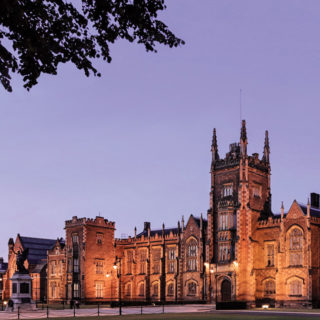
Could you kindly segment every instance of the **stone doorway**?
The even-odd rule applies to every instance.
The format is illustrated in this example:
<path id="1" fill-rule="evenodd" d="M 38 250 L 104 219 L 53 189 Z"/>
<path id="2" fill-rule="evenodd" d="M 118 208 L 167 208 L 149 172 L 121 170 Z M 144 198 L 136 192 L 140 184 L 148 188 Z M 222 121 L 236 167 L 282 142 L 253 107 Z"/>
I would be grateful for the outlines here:
<path id="1" fill-rule="evenodd" d="M 231 282 L 229 280 L 225 279 L 224 279 L 221 284 L 221 301 L 225 302 L 226 301 L 231 301 Z"/>

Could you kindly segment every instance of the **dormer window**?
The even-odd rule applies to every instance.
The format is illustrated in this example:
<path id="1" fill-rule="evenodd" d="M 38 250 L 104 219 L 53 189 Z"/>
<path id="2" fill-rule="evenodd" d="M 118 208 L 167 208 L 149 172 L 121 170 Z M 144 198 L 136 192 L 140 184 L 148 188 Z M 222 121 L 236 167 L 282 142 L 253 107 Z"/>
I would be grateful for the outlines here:
<path id="1" fill-rule="evenodd" d="M 226 184 L 224 185 L 223 186 L 222 193 L 222 197 L 226 197 L 234 195 L 233 194 L 233 185 L 231 184 Z"/>

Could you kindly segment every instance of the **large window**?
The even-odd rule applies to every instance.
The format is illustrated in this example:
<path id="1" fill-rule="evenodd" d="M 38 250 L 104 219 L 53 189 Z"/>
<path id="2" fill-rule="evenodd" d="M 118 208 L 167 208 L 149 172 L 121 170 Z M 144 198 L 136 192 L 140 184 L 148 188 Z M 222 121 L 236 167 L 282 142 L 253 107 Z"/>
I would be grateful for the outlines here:
<path id="1" fill-rule="evenodd" d="M 79 271 L 79 260 L 78 258 L 74 258 L 73 261 L 73 271 L 74 273 L 78 273 Z"/>
<path id="2" fill-rule="evenodd" d="M 187 271 L 197 271 L 197 253 L 198 249 L 197 242 L 195 239 L 191 239 L 187 244 Z"/>
<path id="3" fill-rule="evenodd" d="M 167 287 L 167 295 L 169 296 L 173 296 L 174 294 L 174 287 L 173 283 L 169 283 Z"/>
<path id="4" fill-rule="evenodd" d="M 226 262 L 230 261 L 230 244 L 228 243 L 220 243 L 219 246 L 219 262 Z"/>
<path id="5" fill-rule="evenodd" d="M 51 274 L 54 275 L 55 275 L 57 270 L 56 269 L 56 265 L 57 267 L 56 261 L 51 261 Z"/>
<path id="6" fill-rule="evenodd" d="M 153 265 L 153 273 L 158 274 L 156 273 L 160 273 L 160 269 L 161 255 L 161 249 L 157 248 L 152 250 L 152 255 L 153 261 L 152 259 Z"/>
<path id="7" fill-rule="evenodd" d="M 267 266 L 269 267 L 274 266 L 274 245 L 272 244 L 268 244 L 267 247 Z"/>
<path id="8" fill-rule="evenodd" d="M 95 285 L 96 293 L 96 298 L 103 298 L 103 282 L 101 281 L 97 281 Z"/>
<path id="9" fill-rule="evenodd" d="M 140 250 L 140 274 L 145 274 L 146 272 L 146 268 L 147 254 L 146 250 Z"/>
<path id="10" fill-rule="evenodd" d="M 168 273 L 174 273 L 175 271 L 176 254 L 175 253 L 176 249 L 174 248 L 169 248 L 168 251 Z"/>
<path id="11" fill-rule="evenodd" d="M 103 261 L 99 260 L 97 260 L 96 263 L 96 274 L 103 274 L 103 265 L 104 267 Z"/>
<path id="12" fill-rule="evenodd" d="M 188 295 L 194 296 L 195 294 L 196 296 L 197 290 L 197 286 L 195 282 L 189 282 L 188 285 Z"/>
<path id="13" fill-rule="evenodd" d="M 127 263 L 126 261 L 127 265 L 126 265 L 127 267 L 127 274 L 132 274 L 133 257 L 133 252 L 134 251 L 131 250 L 127 251 Z"/>
<path id="14" fill-rule="evenodd" d="M 219 216 L 219 230 L 228 230 L 229 228 L 229 220 L 228 216 L 229 217 L 228 213 L 220 213 Z"/>
<path id="15" fill-rule="evenodd" d="M 234 195 L 233 194 L 233 188 L 232 184 L 226 184 L 223 186 L 222 193 L 222 197 L 226 197 Z"/>
<path id="16" fill-rule="evenodd" d="M 78 234 L 74 233 L 73 235 L 72 233 L 72 240 L 73 244 L 78 244 L 79 243 L 79 239 Z"/>
<path id="17" fill-rule="evenodd" d="M 159 284 L 158 283 L 154 283 L 153 286 L 153 295 L 152 293 L 153 297 L 158 297 L 159 293 Z"/>
<path id="18" fill-rule="evenodd" d="M 139 288 L 139 295 L 140 297 L 144 297 L 145 293 L 145 287 L 144 283 L 140 283 Z"/>
<path id="19" fill-rule="evenodd" d="M 275 281 L 273 280 L 268 280 L 266 281 L 265 282 L 264 290 L 265 296 L 276 294 L 275 293 L 275 289 L 276 291 L 275 285 Z"/>
<path id="20" fill-rule="evenodd" d="M 289 287 L 290 292 L 288 293 L 292 296 L 301 296 L 302 294 L 302 282 L 299 280 L 294 280 L 290 282 Z"/>
<path id="21" fill-rule="evenodd" d="M 289 257 L 290 261 L 289 262 L 290 266 L 302 266 L 303 248 L 303 234 L 301 230 L 297 228 L 294 228 L 290 233 L 289 239 L 290 243 L 289 250 Z"/>
<path id="22" fill-rule="evenodd" d="M 73 297 L 75 298 L 79 298 L 80 294 L 79 285 L 79 283 L 74 283 L 73 286 Z"/>
<path id="23" fill-rule="evenodd" d="M 126 297 L 129 297 L 127 298 L 131 297 L 131 283 L 128 283 L 126 286 L 125 293 Z"/>

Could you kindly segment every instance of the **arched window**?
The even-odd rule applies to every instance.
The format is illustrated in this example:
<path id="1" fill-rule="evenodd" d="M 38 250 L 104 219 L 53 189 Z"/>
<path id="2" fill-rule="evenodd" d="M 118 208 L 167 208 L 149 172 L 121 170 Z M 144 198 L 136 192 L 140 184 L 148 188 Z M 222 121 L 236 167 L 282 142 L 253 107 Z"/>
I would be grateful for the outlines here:
<path id="1" fill-rule="evenodd" d="M 153 286 L 153 297 L 158 297 L 159 293 L 158 290 L 159 292 L 159 284 L 158 283 L 154 283 Z"/>
<path id="2" fill-rule="evenodd" d="M 275 294 L 275 281 L 273 280 L 267 280 L 266 282 L 265 280 L 264 291 L 265 296 L 271 295 Z"/>
<path id="3" fill-rule="evenodd" d="M 197 242 L 195 239 L 191 239 L 187 244 L 187 271 L 197 271 L 197 257 L 198 247 Z"/>
<path id="4" fill-rule="evenodd" d="M 131 283 L 128 283 L 126 286 L 126 288 L 125 293 L 126 297 L 130 297 L 131 295 Z"/>
<path id="5" fill-rule="evenodd" d="M 139 295 L 140 297 L 144 297 L 145 294 L 144 283 L 141 283 L 139 286 Z"/>
<path id="6" fill-rule="evenodd" d="M 302 294 L 302 281 L 298 280 L 294 280 L 290 282 L 289 287 L 290 292 L 289 293 L 290 296 L 301 296 Z"/>
<path id="7" fill-rule="evenodd" d="M 197 286 L 195 282 L 189 282 L 188 285 L 188 295 L 191 296 L 195 296 L 197 293 Z"/>
<path id="8" fill-rule="evenodd" d="M 167 287 L 167 295 L 169 296 L 173 296 L 174 294 L 174 287 L 173 283 L 169 283 Z"/>
<path id="9" fill-rule="evenodd" d="M 301 230 L 297 228 L 295 228 L 290 232 L 289 239 L 290 243 L 289 244 L 289 265 L 292 266 L 301 266 L 302 264 L 303 250 L 303 234 Z"/>

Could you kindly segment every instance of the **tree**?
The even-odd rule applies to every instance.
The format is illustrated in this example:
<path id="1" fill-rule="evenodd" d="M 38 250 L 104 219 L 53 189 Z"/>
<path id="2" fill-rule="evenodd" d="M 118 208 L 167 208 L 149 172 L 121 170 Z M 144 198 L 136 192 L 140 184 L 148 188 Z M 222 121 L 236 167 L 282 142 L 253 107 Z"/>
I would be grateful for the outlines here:
<path id="1" fill-rule="evenodd" d="M 100 77 L 98 70 L 93 66 L 92 61 L 97 58 L 101 58 L 110 63 L 111 59 L 109 46 L 119 39 L 123 39 L 144 45 L 146 50 L 156 52 L 155 45 L 160 44 L 175 47 L 185 43 L 176 37 L 163 22 L 157 19 L 158 12 L 167 9 L 163 0 L 85 0 L 79 1 L 79 9 L 75 4 L 62 0 L 0 0 L 0 80 L 6 91 L 12 91 L 11 82 L 11 73 L 17 73 L 23 77 L 24 87 L 28 90 L 37 83 L 39 76 L 43 73 L 57 75 L 57 68 L 60 63 L 72 62 L 78 69 L 83 70 L 86 76 L 93 74 Z"/>

